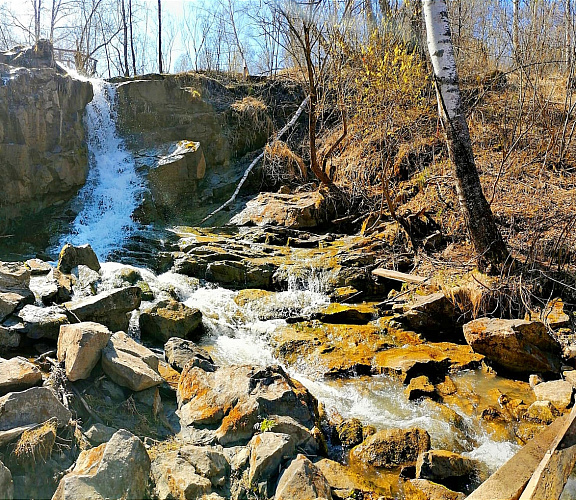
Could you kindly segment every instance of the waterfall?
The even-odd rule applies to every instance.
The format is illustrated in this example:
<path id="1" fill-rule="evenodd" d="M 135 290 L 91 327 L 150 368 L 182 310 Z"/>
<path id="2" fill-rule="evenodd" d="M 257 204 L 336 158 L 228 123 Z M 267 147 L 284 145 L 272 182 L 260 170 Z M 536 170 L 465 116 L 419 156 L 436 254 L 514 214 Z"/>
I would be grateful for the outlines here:
<path id="1" fill-rule="evenodd" d="M 137 173 L 132 155 L 127 151 L 123 141 L 118 134 L 116 124 L 117 115 L 114 104 L 116 91 L 114 85 L 101 80 L 91 80 L 94 92 L 94 99 L 87 105 L 85 119 L 89 160 L 89 171 L 86 183 L 77 196 L 82 207 L 72 224 L 69 233 L 60 238 L 59 247 L 66 243 L 77 245 L 88 243 L 92 246 L 100 260 L 106 260 L 110 253 L 122 246 L 137 229 L 137 225 L 131 217 L 138 204 L 138 200 L 142 190 L 142 182 Z"/>

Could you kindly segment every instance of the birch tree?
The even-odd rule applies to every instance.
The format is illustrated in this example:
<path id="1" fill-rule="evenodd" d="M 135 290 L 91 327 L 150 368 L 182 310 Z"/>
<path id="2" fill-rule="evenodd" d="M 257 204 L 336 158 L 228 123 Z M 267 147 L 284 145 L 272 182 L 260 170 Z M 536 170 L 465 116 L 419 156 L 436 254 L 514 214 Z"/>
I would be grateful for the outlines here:
<path id="1" fill-rule="evenodd" d="M 459 201 L 474 249 L 478 253 L 481 266 L 491 265 L 499 269 L 509 257 L 508 251 L 500 233 L 496 226 L 492 212 L 483 192 L 472 149 L 469 131 L 462 103 L 445 0 L 422 0 L 426 28 L 428 48 L 433 68 L 439 111 L 445 132 L 449 155 L 455 169 L 456 188 Z"/>

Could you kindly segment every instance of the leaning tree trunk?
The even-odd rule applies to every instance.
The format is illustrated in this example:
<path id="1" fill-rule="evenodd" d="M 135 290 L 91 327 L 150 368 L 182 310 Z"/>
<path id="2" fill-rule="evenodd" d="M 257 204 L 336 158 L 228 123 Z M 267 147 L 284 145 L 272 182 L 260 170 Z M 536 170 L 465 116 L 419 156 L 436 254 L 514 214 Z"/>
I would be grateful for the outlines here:
<path id="1" fill-rule="evenodd" d="M 456 187 L 459 200 L 469 234 L 474 247 L 479 256 L 481 266 L 491 265 L 499 269 L 509 256 L 506 246 L 496 225 L 489 205 L 483 193 L 473 154 L 468 126 L 462 104 L 445 0 L 422 0 L 426 27 L 428 47 L 433 67 L 440 115 L 443 122 L 450 157 L 455 169 Z"/>

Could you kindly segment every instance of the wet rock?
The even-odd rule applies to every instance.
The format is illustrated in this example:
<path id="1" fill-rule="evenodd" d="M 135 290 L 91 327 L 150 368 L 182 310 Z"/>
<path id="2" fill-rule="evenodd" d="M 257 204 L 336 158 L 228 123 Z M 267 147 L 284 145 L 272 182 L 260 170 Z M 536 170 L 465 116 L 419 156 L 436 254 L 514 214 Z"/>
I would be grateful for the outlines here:
<path id="1" fill-rule="evenodd" d="M 187 203 L 191 197 L 196 197 L 197 181 L 204 177 L 206 166 L 204 154 L 199 142 L 187 141 L 179 141 L 175 147 L 174 151 L 170 154 L 161 158 L 155 167 L 150 169 L 148 173 L 148 180 L 153 200 L 157 208 L 173 213 L 179 213 L 183 204 Z"/>
<path id="2" fill-rule="evenodd" d="M 122 332 L 119 332 L 111 336 L 107 345 L 102 351 L 102 367 L 105 373 L 117 384 L 129 388 L 134 391 L 140 391 L 163 383 L 163 379 L 158 372 L 158 359 L 152 351 L 139 344 Z"/>
<path id="3" fill-rule="evenodd" d="M 191 308 L 180 302 L 173 300 L 163 300 L 153 306 L 152 308 L 142 311 L 139 318 L 139 324 L 143 336 L 149 336 L 165 342 L 172 337 L 198 339 L 200 335 L 198 331 L 202 321 L 202 313 L 197 309 Z"/>
<path id="4" fill-rule="evenodd" d="M 215 371 L 214 363 L 209 353 L 190 341 L 175 337 L 169 339 L 164 346 L 166 360 L 173 368 L 180 371 L 184 370 L 185 365 L 190 362 L 192 367 L 196 366 L 205 371 Z"/>
<path id="5" fill-rule="evenodd" d="M 57 269 L 54 269 L 51 274 L 52 277 L 56 283 L 58 290 L 57 298 L 59 303 L 68 301 L 72 298 L 73 286 L 76 280 L 74 276 L 70 274 L 66 274 Z"/>
<path id="6" fill-rule="evenodd" d="M 24 330 L 28 338 L 36 339 L 40 338 L 57 339 L 59 334 L 60 328 L 63 325 L 69 324 L 69 320 L 63 309 L 57 306 L 52 306 L 44 308 L 32 305 L 27 305 L 16 315 L 24 322 Z"/>
<path id="7" fill-rule="evenodd" d="M 537 321 L 509 320 L 486 318 L 480 318 L 464 325 L 464 335 L 466 340 L 475 352 L 483 354 L 494 363 L 509 371 L 518 373 L 535 372 L 559 372 L 561 363 L 560 354 L 560 346 L 548 333 L 544 324 Z"/>
<path id="8" fill-rule="evenodd" d="M 216 436 L 221 445 L 227 445 L 248 442 L 254 433 L 254 426 L 262 419 L 272 416 L 289 416 L 308 429 L 314 428 L 317 411 L 317 404 L 315 400 L 302 385 L 292 379 L 279 366 L 271 366 L 264 369 L 250 366 L 232 366 L 220 368 L 213 372 L 207 372 L 197 367 L 187 365 L 181 375 L 177 393 L 180 419 L 183 426 L 202 425 L 219 425 Z"/>
<path id="9" fill-rule="evenodd" d="M 103 443 L 107 443 L 118 430 L 100 423 L 96 423 L 91 425 L 84 434 L 91 444 L 97 446 Z"/>
<path id="10" fill-rule="evenodd" d="M 209 479 L 214 487 L 221 487 L 225 485 L 227 475 L 229 475 L 230 467 L 224 454 L 215 447 L 205 446 L 197 446 L 187 445 L 179 449 L 179 456 L 181 457 L 193 466 L 197 474 L 205 478 Z"/>
<path id="11" fill-rule="evenodd" d="M 294 442 L 289 435 L 271 432 L 266 432 L 256 435 L 252 438 L 248 445 L 250 449 L 249 468 L 249 473 L 248 480 L 250 485 L 256 485 L 262 480 L 267 480 L 277 473 L 281 464 L 288 458 L 294 455 L 295 451 L 295 447 Z"/>
<path id="12" fill-rule="evenodd" d="M 442 484 L 452 489 L 463 491 L 472 480 L 480 468 L 479 462 L 475 460 L 467 458 L 459 454 L 444 450 L 430 450 L 421 454 L 418 458 L 416 466 L 416 478 L 421 479 L 425 479 Z"/>
<path id="13" fill-rule="evenodd" d="M 63 325 L 60 329 L 60 333 L 58 339 L 58 344 L 57 355 L 58 361 L 65 363 L 66 376 L 71 381 L 88 378 L 92 370 L 96 365 L 100 359 L 102 350 L 107 344 L 110 339 L 111 333 L 105 326 L 92 322 L 83 322 L 70 325 Z"/>
<path id="14" fill-rule="evenodd" d="M 45 275 L 52 271 L 53 267 L 47 262 L 34 258 L 36 259 L 30 259 L 25 262 L 26 266 L 30 269 L 31 275 L 32 276 Z"/>
<path id="15" fill-rule="evenodd" d="M 423 375 L 427 376 L 431 381 L 443 380 L 448 372 L 455 372 L 461 370 L 479 368 L 484 356 L 473 352 L 468 346 L 448 343 L 426 343 L 428 344 L 408 345 L 390 349 L 376 353 L 372 370 L 376 373 L 384 373 L 398 379 L 404 383 L 408 383 L 411 379 Z"/>
<path id="16" fill-rule="evenodd" d="M 442 292 L 426 295 L 415 295 L 411 303 L 404 307 L 404 313 L 397 319 L 406 324 L 413 330 L 422 333 L 429 340 L 434 341 L 459 340 L 453 336 L 454 327 L 455 313 L 454 305 L 447 299 Z"/>
<path id="17" fill-rule="evenodd" d="M 404 484 L 404 489 L 406 497 L 406 500 L 465 500 L 466 496 L 464 493 L 456 492 L 449 489 L 444 486 L 425 479 L 411 479 Z"/>
<path id="18" fill-rule="evenodd" d="M 98 283 L 102 280 L 100 274 L 87 266 L 80 264 L 73 271 L 73 273 L 76 278 L 76 282 L 74 288 L 75 294 L 78 296 L 83 296 L 96 295 Z"/>
<path id="19" fill-rule="evenodd" d="M 212 484 L 210 480 L 196 473 L 195 466 L 180 456 L 177 451 L 173 451 L 159 454 L 153 461 L 151 465 L 151 476 L 153 484 L 154 496 L 160 500 L 167 500 L 175 498 L 180 498 L 193 499 L 202 498 L 211 491 Z"/>
<path id="20" fill-rule="evenodd" d="M 416 428 L 410 429 L 392 429 L 382 430 L 369 437 L 361 444 L 352 449 L 351 455 L 351 459 L 370 466 L 380 468 L 389 468 L 416 462 L 417 459 L 420 454 L 429 450 L 430 446 L 430 437 L 426 431 Z"/>
<path id="21" fill-rule="evenodd" d="M 328 209 L 325 197 L 320 191 L 294 194 L 261 193 L 254 199 L 249 201 L 242 212 L 232 218 L 230 222 L 237 225 L 278 225 L 293 229 L 310 228 L 317 227 L 327 219 L 327 213 Z"/>
<path id="22" fill-rule="evenodd" d="M 0 358 L 0 394 L 3 395 L 9 392 L 25 390 L 39 384 L 42 380 L 42 375 L 38 367 L 21 357 L 16 357 L 8 360 Z"/>
<path id="23" fill-rule="evenodd" d="M 547 401 L 536 401 L 531 404 L 524 415 L 523 418 L 527 421 L 539 424 L 545 424 L 547 425 L 553 422 L 561 414 L 558 410 L 551 402 L 546 400 Z"/>
<path id="24" fill-rule="evenodd" d="M 298 455 L 290 464 L 286 470 L 282 473 L 275 493 L 274 500 L 306 500 L 319 498 L 329 500 L 333 499 L 330 486 L 320 470 L 307 458 L 303 455 Z"/>
<path id="25" fill-rule="evenodd" d="M 116 432 L 107 444 L 81 453 L 73 470 L 62 478 L 52 500 L 87 498 L 100 499 L 112 498 L 139 499 L 144 497 L 150 471 L 150 460 L 143 444 L 139 439 L 128 431 L 123 429 Z"/>
<path id="26" fill-rule="evenodd" d="M 0 461 L 0 498 L 8 500 L 12 500 L 14 492 L 14 486 L 11 473 L 9 469 Z"/>
<path id="27" fill-rule="evenodd" d="M 70 244 L 66 244 L 61 250 L 59 256 L 57 267 L 62 273 L 67 274 L 71 273 L 72 269 L 80 265 L 84 265 L 97 272 L 100 271 L 101 266 L 95 253 L 89 244 L 78 246 L 74 246 Z"/>
<path id="28" fill-rule="evenodd" d="M 429 378 L 423 375 L 411 379 L 405 391 L 405 393 L 410 401 L 425 397 L 433 399 L 437 399 L 438 395 L 434 386 L 430 383 Z"/>
<path id="29" fill-rule="evenodd" d="M 68 310 L 82 321 L 92 321 L 103 324 L 113 331 L 127 330 L 129 322 L 128 313 L 140 306 L 141 300 L 141 291 L 139 287 L 132 286 L 130 287 L 110 290 L 91 297 L 87 297 L 79 300 L 66 303 L 65 305 Z"/>
<path id="30" fill-rule="evenodd" d="M 322 474 L 325 478 L 333 491 L 334 495 L 340 498 L 354 497 L 359 492 L 370 492 L 374 490 L 373 485 L 369 485 L 367 481 L 362 475 L 355 472 L 349 468 L 339 463 L 326 458 L 322 458 L 314 463 L 316 467 Z"/>
<path id="31" fill-rule="evenodd" d="M 352 324 L 365 325 L 375 317 L 377 313 L 376 309 L 369 306 L 363 305 L 350 306 L 341 304 L 333 303 L 313 315 L 311 319 L 316 319 L 324 323 L 341 324 Z"/>
<path id="32" fill-rule="evenodd" d="M 542 401 L 550 401 L 558 410 L 564 410 L 572 404 L 574 388 L 570 382 L 563 380 L 554 380 L 556 381 L 544 382 L 537 385 L 533 388 L 537 400 Z"/>
<path id="33" fill-rule="evenodd" d="M 364 438 L 363 435 L 363 424 L 359 419 L 355 418 L 345 419 L 336 426 L 338 437 L 343 446 L 348 448 L 352 448 L 362 442 Z"/>
<path id="34" fill-rule="evenodd" d="M 208 264 L 206 271 L 206 279 L 220 284 L 234 288 L 258 288 L 267 289 L 271 287 L 275 267 L 265 263 L 238 262 L 226 261 L 221 261 Z"/>
<path id="35" fill-rule="evenodd" d="M 19 392 L 11 392 L 0 398 L 0 414 L 2 417 L 0 420 L 0 431 L 7 430 L 32 424 L 40 424 L 52 417 L 57 417 L 59 427 L 66 425 L 69 421 L 71 417 L 70 411 L 59 401 L 51 390 L 46 387 L 35 387 Z"/>

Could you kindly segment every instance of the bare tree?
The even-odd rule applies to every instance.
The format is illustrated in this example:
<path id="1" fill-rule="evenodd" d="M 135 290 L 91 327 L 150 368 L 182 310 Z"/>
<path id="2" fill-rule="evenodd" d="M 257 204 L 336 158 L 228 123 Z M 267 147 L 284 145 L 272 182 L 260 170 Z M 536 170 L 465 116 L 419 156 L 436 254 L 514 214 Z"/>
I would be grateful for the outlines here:
<path id="1" fill-rule="evenodd" d="M 161 0 L 158 0 L 158 59 L 159 73 L 163 73 L 162 56 L 162 25 L 161 4 Z"/>
<path id="2" fill-rule="evenodd" d="M 423 0 L 423 9 L 425 18 L 428 46 L 433 68 L 438 100 L 439 112 L 443 122 L 450 157 L 455 169 L 456 187 L 460 204 L 472 243 L 479 257 L 481 265 L 487 264 L 500 268 L 510 256 L 500 233 L 496 226 L 492 212 L 483 192 L 472 149 L 469 131 L 462 103 L 447 11 L 445 0 Z"/>

